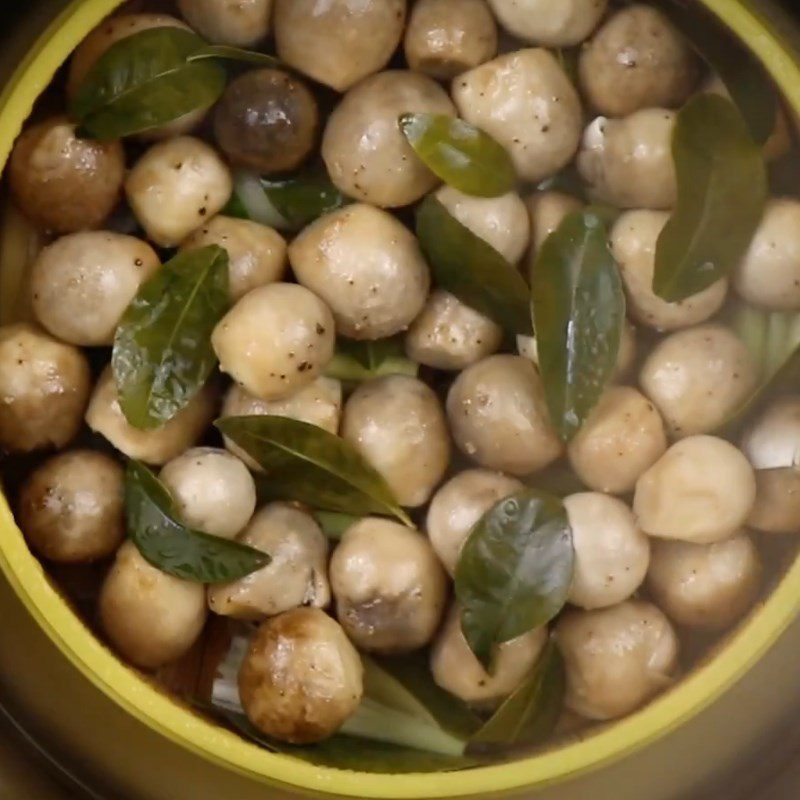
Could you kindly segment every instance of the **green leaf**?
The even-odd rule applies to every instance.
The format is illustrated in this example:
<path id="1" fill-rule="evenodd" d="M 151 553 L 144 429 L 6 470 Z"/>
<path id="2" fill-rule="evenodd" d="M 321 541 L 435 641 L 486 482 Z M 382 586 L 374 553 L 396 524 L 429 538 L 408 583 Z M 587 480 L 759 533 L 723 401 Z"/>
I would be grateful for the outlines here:
<path id="1" fill-rule="evenodd" d="M 543 244 L 532 270 L 532 306 L 536 329 L 539 367 L 552 422 L 563 440 L 568 441 L 579 429 L 595 405 L 614 372 L 625 319 L 625 298 L 617 265 L 608 248 L 606 229 L 600 217 L 590 209 L 570 214 Z"/>
<path id="2" fill-rule="evenodd" d="M 404 337 L 398 336 L 386 339 L 371 341 L 356 341 L 342 338 L 338 340 L 336 353 L 326 369 L 325 375 L 350 384 L 363 382 L 374 378 L 388 375 L 399 374 L 416 377 L 420 366 L 405 356 Z"/>
<path id="3" fill-rule="evenodd" d="M 662 232 L 657 243 L 653 288 L 660 297 L 670 302 L 681 301 L 701 291 L 729 273 L 744 255 L 761 220 L 768 192 L 767 174 L 760 148 L 753 142 L 740 114 L 730 101 L 720 96 L 707 94 L 694 96 L 678 114 L 672 145 L 678 180 L 678 201 L 672 216 Z"/>
<path id="4" fill-rule="evenodd" d="M 195 51 L 186 59 L 191 63 L 211 59 L 219 59 L 236 61 L 274 68 L 281 67 L 281 62 L 275 57 L 261 52 L 249 50 L 227 45 L 216 45 L 206 44 L 201 48 Z"/>
<path id="5" fill-rule="evenodd" d="M 409 655 L 375 660 L 373 664 L 392 677 L 395 683 L 411 694 L 424 708 L 428 716 L 433 718 L 441 728 L 465 739 L 473 735 L 481 726 L 481 720 L 470 710 L 468 706 L 438 686 L 432 679 L 427 652 L 417 652 Z"/>
<path id="6" fill-rule="evenodd" d="M 241 735 L 271 752 L 285 754 L 310 763 L 342 769 L 379 774 L 430 773 L 456 770 L 476 765 L 478 761 L 461 756 L 448 756 L 347 735 L 338 734 L 325 741 L 313 745 L 295 746 L 277 741 L 259 732 L 250 722 L 244 713 L 238 713 L 225 709 L 213 708 L 209 711 L 201 705 L 201 709 L 222 719 Z"/>
<path id="7" fill-rule="evenodd" d="M 506 150 L 491 136 L 463 120 L 444 114 L 408 113 L 399 116 L 399 127 L 419 158 L 438 177 L 448 185 L 468 195 L 483 197 L 496 197 L 507 193 L 513 189 L 517 182 L 516 172 L 512 161 Z"/>
<path id="8" fill-rule="evenodd" d="M 249 219 L 282 231 L 297 232 L 318 218 L 351 202 L 331 182 L 324 169 L 308 169 L 288 178 L 278 179 L 261 178 L 253 173 L 242 171 L 237 172 L 234 177 L 234 194 L 224 212 L 229 215 Z"/>
<path id="9" fill-rule="evenodd" d="M 455 593 L 462 607 L 462 630 L 471 649 L 486 667 L 490 664 L 494 647 L 546 624 L 558 614 L 566 602 L 573 574 L 574 554 L 571 531 L 564 506 L 558 498 L 528 488 L 502 500 L 490 509 L 473 528 L 461 551 L 455 574 Z"/>
<path id="10" fill-rule="evenodd" d="M 729 324 L 742 340 L 752 356 L 754 363 L 761 368 L 758 385 L 753 392 L 725 424 L 724 428 L 741 421 L 748 412 L 777 387 L 792 383 L 796 385 L 800 366 L 800 312 L 771 312 L 740 304 L 733 308 L 729 314 Z"/>
<path id="11" fill-rule="evenodd" d="M 519 747 L 530 747 L 544 742 L 552 733 L 563 709 L 563 703 L 566 686 L 566 678 L 563 658 L 552 638 L 545 648 L 532 672 L 506 700 L 470 741 L 469 751 L 479 753 Z"/>
<path id="12" fill-rule="evenodd" d="M 457 296 L 461 301 L 489 317 L 509 332 L 529 335 L 532 331 L 528 299 L 529 289 L 520 272 L 488 244 L 455 219 L 437 199 L 430 195 L 418 206 L 416 214 L 416 234 L 432 269 L 435 281 L 439 286 Z"/>
<path id="13" fill-rule="evenodd" d="M 339 540 L 347 529 L 361 518 L 359 517 L 343 513 L 320 510 L 315 510 L 312 513 L 323 532 L 329 539 L 335 540 Z"/>
<path id="14" fill-rule="evenodd" d="M 384 478 L 345 440 L 314 425 L 288 418 L 275 416 L 246 416 L 220 419 L 215 424 L 218 429 L 248 453 L 266 471 L 271 493 L 301 502 L 315 508 L 361 516 L 372 514 L 391 515 L 407 525 L 413 524 L 397 502 Z"/>
<path id="15" fill-rule="evenodd" d="M 116 139 L 160 127 L 190 112 L 212 106 L 223 93 L 226 81 L 226 70 L 213 60 L 190 61 L 191 56 L 207 47 L 207 43 L 193 32 L 174 27 L 162 27 L 144 30 L 116 42 L 98 59 L 79 88 L 70 106 L 70 114 L 90 136 L 103 140 Z"/>
<path id="16" fill-rule="evenodd" d="M 167 489 L 147 467 L 131 459 L 126 469 L 125 498 L 126 518 L 128 535 L 144 558 L 151 564 L 162 571 L 185 580 L 201 583 L 221 583 L 239 579 L 269 564 L 272 558 L 266 553 L 235 542 L 187 528 L 176 520 L 172 499 Z"/>
<path id="17" fill-rule="evenodd" d="M 743 117 L 754 140 L 763 145 L 772 134 L 775 127 L 778 108 L 777 96 L 773 84 L 764 68 L 750 51 L 746 48 L 703 8 L 692 0 L 656 0 L 658 7 L 682 33 L 698 53 L 719 75 Z"/>
<path id="18" fill-rule="evenodd" d="M 179 253 L 142 286 L 124 314 L 116 331 L 112 357 L 112 366 L 122 410 L 131 426 L 145 430 L 158 428 L 178 414 L 203 386 L 218 362 L 211 344 L 211 332 L 227 310 L 229 303 L 228 253 L 222 248 L 212 245 Z"/>

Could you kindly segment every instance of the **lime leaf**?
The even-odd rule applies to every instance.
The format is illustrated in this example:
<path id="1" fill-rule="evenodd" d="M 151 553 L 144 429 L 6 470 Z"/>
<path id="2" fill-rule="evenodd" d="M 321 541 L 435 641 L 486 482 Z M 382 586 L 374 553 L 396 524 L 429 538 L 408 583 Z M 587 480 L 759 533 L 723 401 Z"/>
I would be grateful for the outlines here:
<path id="1" fill-rule="evenodd" d="M 156 429 L 178 414 L 202 388 L 218 361 L 211 345 L 211 333 L 228 308 L 229 298 L 228 254 L 223 248 L 212 245 L 178 254 L 143 285 L 121 319 L 115 335 L 112 363 L 121 408 L 129 423 L 139 429 Z"/>
<path id="2" fill-rule="evenodd" d="M 541 247 L 531 272 L 533 317 L 535 321 L 538 362 L 551 419 L 562 439 L 568 441 L 579 429 L 595 405 L 614 372 L 625 319 L 625 298 L 617 265 L 608 248 L 606 227 L 597 212 L 591 208 L 569 215 Z"/>
<path id="3" fill-rule="evenodd" d="M 490 509 L 473 528 L 462 549 L 455 571 L 455 594 L 462 607 L 462 630 L 471 649 L 484 666 L 490 665 L 494 647 L 546 624 L 560 612 L 566 602 L 573 576 L 574 554 L 571 530 L 563 503 L 556 497 L 529 488 L 505 498 Z"/>
<path id="4" fill-rule="evenodd" d="M 345 440 L 317 426 L 289 418 L 268 415 L 222 418 L 215 423 L 217 428 L 252 457 L 268 473 L 265 481 L 269 486 L 269 494 L 299 501 L 315 508 L 359 516 L 378 514 L 394 516 L 404 524 L 411 525 L 409 518 L 397 502 L 384 478 Z"/>
<path id="5" fill-rule="evenodd" d="M 744 255 L 761 220 L 768 192 L 767 174 L 760 148 L 753 141 L 741 115 L 730 101 L 720 96 L 707 94 L 694 96 L 679 113 L 673 137 L 673 155 L 677 171 L 678 197 L 676 208 L 657 242 L 653 288 L 659 296 L 669 302 L 678 302 L 698 293 L 729 273 Z"/>
<path id="6" fill-rule="evenodd" d="M 434 279 L 438 286 L 452 293 L 467 305 L 489 317 L 510 333 L 528 334 L 532 332 L 529 302 L 529 288 L 518 270 L 504 259 L 502 255 L 454 218 L 438 200 L 429 195 L 419 206 L 416 213 L 416 230 L 419 241 L 432 269 Z"/>
<path id="7" fill-rule="evenodd" d="M 438 177 L 448 185 L 468 195 L 484 197 L 496 197 L 507 193 L 516 186 L 517 178 L 513 163 L 506 150 L 491 136 L 463 120 L 448 115 L 420 113 L 405 113 L 398 119 L 401 130 L 419 158 Z"/>
<path id="8" fill-rule="evenodd" d="M 226 70 L 213 59 L 190 61 L 191 57 L 209 45 L 194 32 L 175 27 L 159 27 L 141 31 L 114 43 L 95 63 L 80 86 L 70 106 L 70 114 L 87 134 L 100 140 L 111 140 L 158 128 L 196 110 L 210 108 L 225 91 Z"/>
<path id="9" fill-rule="evenodd" d="M 144 558 L 159 570 L 185 580 L 201 583 L 216 583 L 237 580 L 269 564 L 271 559 L 267 553 L 238 543 L 187 528 L 175 519 L 172 499 L 167 489 L 149 469 L 141 463 L 130 460 L 126 471 L 125 494 L 126 519 L 128 535 Z"/>

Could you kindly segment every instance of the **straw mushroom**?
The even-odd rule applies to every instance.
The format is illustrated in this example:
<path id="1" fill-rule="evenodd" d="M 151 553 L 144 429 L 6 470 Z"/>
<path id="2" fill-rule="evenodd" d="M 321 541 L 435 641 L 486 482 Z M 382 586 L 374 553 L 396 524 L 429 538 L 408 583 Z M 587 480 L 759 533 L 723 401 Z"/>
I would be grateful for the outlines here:
<path id="1" fill-rule="evenodd" d="M 254 481 L 245 464 L 233 455 L 223 450 L 207 447 L 191 448 L 169 462 L 162 468 L 159 477 L 170 492 L 181 520 L 188 526 L 206 533 L 228 539 L 236 537 L 248 523 L 253 514 L 256 504 L 256 489 Z"/>
<path id="2" fill-rule="evenodd" d="M 591 611 L 569 611 L 562 616 L 556 626 L 556 638 L 566 666 L 567 688 L 565 701 L 567 708 L 588 719 L 602 721 L 619 718 L 636 710 L 673 682 L 678 665 L 678 638 L 667 617 L 654 605 L 641 601 L 627 601 L 618 605 Z"/>
<path id="3" fill-rule="evenodd" d="M 47 460 L 30 475 L 20 491 L 18 518 L 21 529 L 33 549 L 51 561 L 66 563 L 86 563 L 106 558 L 115 552 L 125 534 L 123 510 L 123 469 L 117 462 L 104 454 L 87 450 L 75 450 L 59 454 Z"/>
<path id="4" fill-rule="evenodd" d="M 330 589 L 327 577 L 328 542 L 312 516 L 287 503 L 274 502 L 267 505 L 258 511 L 237 541 L 268 553 L 271 558 L 270 563 L 253 573 L 233 582 L 211 586 L 208 591 L 208 607 L 217 614 L 243 619 L 264 619 L 304 605 L 323 608 L 330 602 Z"/>
<path id="5" fill-rule="evenodd" d="M 439 625 L 446 601 L 447 583 L 445 573 L 427 539 L 418 532 L 392 521 L 376 517 L 367 517 L 348 527 L 334 552 L 330 565 L 330 581 L 336 604 L 337 617 L 350 639 L 362 650 L 388 655 L 408 652 L 421 648 L 431 640 Z"/>
<path id="6" fill-rule="evenodd" d="M 605 13 L 608 6 L 608 0 L 488 0 L 491 7 L 501 26 L 512 36 L 523 41 L 555 48 L 571 47 L 580 44 L 590 35 Z"/>
<path id="7" fill-rule="evenodd" d="M 125 153 L 120 141 L 103 142 L 77 137 L 75 125 L 60 115 L 26 129 L 19 137 L 9 160 L 8 179 L 14 200 L 23 214 L 42 229 L 62 234 L 101 227 L 112 213 L 121 196 L 125 170 Z"/>
<path id="8" fill-rule="evenodd" d="M 265 39 L 270 29 L 273 0 L 178 0 L 178 6 L 182 15 L 191 26 L 206 39 L 215 44 L 246 48 L 252 47 Z"/>
<path id="9" fill-rule="evenodd" d="M 243 708 L 252 724 L 264 734 L 293 744 L 308 744 L 330 738 L 358 708 L 363 694 L 363 665 L 357 652 L 338 623 L 319 609 L 299 608 L 263 622 L 253 637 L 238 676 L 238 688 Z"/>
<path id="10" fill-rule="evenodd" d="M 201 633 L 207 616 L 204 588 L 202 584 L 180 579 L 161 571 L 146 561 L 131 541 L 126 541 L 120 548 L 100 591 L 99 610 L 103 631 L 117 651 L 133 664 L 145 669 L 154 669 L 177 660 L 190 649 Z"/>
<path id="11" fill-rule="evenodd" d="M 335 345 L 334 321 L 330 310 L 322 300 L 303 286 L 287 283 L 272 283 L 255 289 L 243 297 L 216 326 L 212 335 L 212 344 L 220 362 L 220 368 L 251 394 L 266 400 L 284 398 L 312 383 L 323 371 L 333 356 Z"/>
<path id="12" fill-rule="evenodd" d="M 160 260 L 150 245 L 138 238 L 108 231 L 92 231 L 66 235 L 42 250 L 31 269 L 31 286 L 33 311 L 40 323 L 56 337 L 72 344 L 86 346 L 100 346 L 111 345 L 120 320 L 142 284 L 160 268 Z"/>
<path id="13" fill-rule="evenodd" d="M 58 341 L 32 325 L 21 323 L 0 328 L 0 447 L 10 452 L 25 453 L 50 447 L 64 447 L 78 432 L 90 392 L 90 369 L 85 355 L 75 347 Z"/>

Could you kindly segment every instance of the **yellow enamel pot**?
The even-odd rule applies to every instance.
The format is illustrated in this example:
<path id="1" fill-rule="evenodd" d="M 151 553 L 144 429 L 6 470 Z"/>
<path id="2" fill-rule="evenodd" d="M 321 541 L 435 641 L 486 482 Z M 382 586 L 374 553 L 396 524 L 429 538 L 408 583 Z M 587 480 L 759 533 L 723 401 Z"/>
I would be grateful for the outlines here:
<path id="1" fill-rule="evenodd" d="M 317 767 L 290 757 L 270 754 L 197 717 L 170 700 L 106 650 L 52 587 L 36 559 L 31 555 L 4 499 L 0 496 L 0 566 L 14 592 L 36 622 L 69 661 L 116 704 L 150 728 L 201 759 L 260 784 L 270 785 L 264 797 L 333 796 L 356 798 L 484 798 L 496 796 L 530 796 L 627 757 L 683 725 L 719 697 L 756 665 L 796 616 L 800 606 L 800 559 L 796 560 L 766 600 L 733 635 L 715 657 L 692 672 L 672 690 L 636 714 L 580 741 L 512 764 L 486 767 L 458 773 L 415 775 L 376 775 Z M 105 16 L 121 4 L 120 0 L 78 0 L 63 11 L 26 55 L 0 97 L 0 165 L 6 161 L 14 141 L 37 98 L 80 40 Z M 800 115 L 800 36 L 790 42 L 791 25 L 777 23 L 764 0 L 703 0 L 704 4 L 749 46 L 770 72 L 794 110 Z M 177 787 L 162 796 L 177 798 L 187 796 Z M 147 762 L 138 767 L 148 771 Z"/>

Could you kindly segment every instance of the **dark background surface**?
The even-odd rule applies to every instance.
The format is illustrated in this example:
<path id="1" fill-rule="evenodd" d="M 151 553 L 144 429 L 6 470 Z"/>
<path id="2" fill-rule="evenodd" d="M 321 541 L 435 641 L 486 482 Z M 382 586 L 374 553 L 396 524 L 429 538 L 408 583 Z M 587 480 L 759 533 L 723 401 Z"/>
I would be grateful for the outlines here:
<path id="1" fill-rule="evenodd" d="M 44 751 L 25 730 L 10 711 L 0 704 L 0 772 L 6 769 L 17 774 L 36 773 L 39 777 L 31 785 L 30 793 L 24 796 L 16 792 L 12 795 L 7 794 L 10 787 L 0 778 L 0 795 L 3 800 L 39 800 L 45 796 L 67 800 L 100 797 L 73 775 L 71 768 L 60 764 Z M 769 757 L 758 756 L 737 776 L 738 790 L 711 787 L 702 798 L 681 798 L 681 800 L 711 800 L 737 798 L 752 800 L 795 800 L 800 797 L 800 761 L 796 755 L 800 750 L 800 724 L 788 730 L 777 731 L 769 748 Z M 3 36 L 11 37 L 18 21 L 34 7 L 43 10 L 50 4 L 50 0 L 0 0 L 3 17 Z M 779 0 L 780 5 L 800 18 L 800 0 Z"/>

